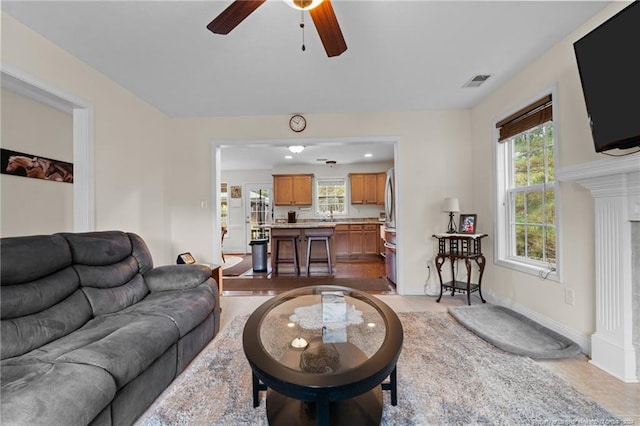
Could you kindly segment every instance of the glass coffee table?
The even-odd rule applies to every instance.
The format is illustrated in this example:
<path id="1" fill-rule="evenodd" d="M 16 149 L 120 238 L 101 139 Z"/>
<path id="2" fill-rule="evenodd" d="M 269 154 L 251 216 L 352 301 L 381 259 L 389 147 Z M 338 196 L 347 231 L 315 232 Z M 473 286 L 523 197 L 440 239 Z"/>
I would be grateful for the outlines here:
<path id="1" fill-rule="evenodd" d="M 311 286 L 285 292 L 265 302 L 249 318 L 243 331 L 243 348 L 252 370 L 254 407 L 259 407 L 259 391 L 267 390 L 266 407 L 269 424 L 304 425 L 379 425 L 382 414 L 382 390 L 390 391 L 392 406 L 397 404 L 396 365 L 403 343 L 403 328 L 395 312 L 379 299 L 357 290 L 338 286 Z"/>

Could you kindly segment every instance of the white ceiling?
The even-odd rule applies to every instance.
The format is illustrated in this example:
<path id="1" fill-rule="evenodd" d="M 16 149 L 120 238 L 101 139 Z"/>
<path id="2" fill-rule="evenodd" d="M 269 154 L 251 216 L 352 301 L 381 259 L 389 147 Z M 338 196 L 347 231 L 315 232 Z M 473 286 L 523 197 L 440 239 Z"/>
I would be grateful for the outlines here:
<path id="1" fill-rule="evenodd" d="M 174 117 L 258 115 L 266 114 L 374 112 L 470 108 L 581 24 L 603 8 L 608 2 L 580 1 L 496 1 L 408 1 L 332 0 L 334 8 L 349 50 L 334 59 L 326 56 L 310 18 L 306 15 L 305 52 L 301 50 L 300 13 L 278 0 L 270 0 L 259 8 L 227 36 L 211 34 L 205 26 L 232 1 L 3 1 L 1 9 L 79 58 L 168 115 Z M 480 88 L 461 88 L 475 74 L 490 74 L 491 78 Z M 345 156 L 344 146 L 337 153 L 323 153 L 312 159 Z M 254 146 L 250 156 L 263 157 Z"/>

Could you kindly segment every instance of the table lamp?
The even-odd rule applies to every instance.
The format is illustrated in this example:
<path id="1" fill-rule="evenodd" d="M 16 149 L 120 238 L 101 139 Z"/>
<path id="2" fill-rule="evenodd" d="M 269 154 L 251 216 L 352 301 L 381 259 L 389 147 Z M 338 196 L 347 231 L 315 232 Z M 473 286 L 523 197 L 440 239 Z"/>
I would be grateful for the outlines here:
<path id="1" fill-rule="evenodd" d="M 448 226 L 447 233 L 456 233 L 456 225 L 454 221 L 454 213 L 459 211 L 459 202 L 457 198 L 445 198 L 442 209 L 443 212 L 449 212 L 449 222 Z"/>

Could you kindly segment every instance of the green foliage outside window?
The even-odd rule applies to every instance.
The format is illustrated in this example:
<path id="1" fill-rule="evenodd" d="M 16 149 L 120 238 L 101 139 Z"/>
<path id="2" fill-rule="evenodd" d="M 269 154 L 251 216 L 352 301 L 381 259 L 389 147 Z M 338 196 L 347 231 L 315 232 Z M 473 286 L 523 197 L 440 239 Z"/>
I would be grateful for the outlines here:
<path id="1" fill-rule="evenodd" d="M 339 214 L 346 214 L 346 205 L 345 201 L 346 187 L 344 179 L 338 180 L 317 180 L 316 205 L 316 213 L 320 215 Z"/>
<path id="2" fill-rule="evenodd" d="M 553 124 L 548 122 L 512 138 L 512 182 L 509 190 L 511 198 L 512 216 L 512 231 L 515 236 L 514 256 L 555 264 L 556 260 L 555 205 L 555 196 L 554 181 L 555 177 Z"/>

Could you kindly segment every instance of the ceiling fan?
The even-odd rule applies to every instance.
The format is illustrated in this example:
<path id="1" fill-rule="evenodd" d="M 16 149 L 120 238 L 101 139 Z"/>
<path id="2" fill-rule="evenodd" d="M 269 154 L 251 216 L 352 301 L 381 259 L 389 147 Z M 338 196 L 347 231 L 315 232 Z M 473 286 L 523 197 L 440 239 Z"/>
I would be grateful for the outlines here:
<path id="1" fill-rule="evenodd" d="M 326 52 L 329 57 L 338 56 L 348 49 L 330 1 L 331 0 L 285 0 L 297 9 L 308 10 L 314 23 Z M 267 0 L 235 0 L 221 13 L 212 21 L 206 27 L 215 34 L 227 34 L 232 30 Z"/>

